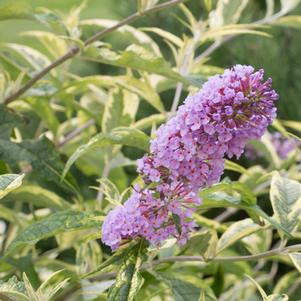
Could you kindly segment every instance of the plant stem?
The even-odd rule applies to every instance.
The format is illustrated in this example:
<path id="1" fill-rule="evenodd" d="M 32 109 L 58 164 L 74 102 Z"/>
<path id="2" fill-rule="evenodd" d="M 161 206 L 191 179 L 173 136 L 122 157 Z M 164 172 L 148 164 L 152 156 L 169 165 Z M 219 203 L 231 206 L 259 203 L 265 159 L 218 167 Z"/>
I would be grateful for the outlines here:
<path id="1" fill-rule="evenodd" d="M 281 250 L 278 248 L 273 249 L 268 251 L 253 255 L 238 256 L 216 257 L 211 260 L 214 262 L 227 262 L 231 261 L 235 262 L 242 261 L 254 261 L 279 255 L 284 255 L 288 253 L 294 252 L 301 251 L 301 244 L 295 244 L 297 245 L 292 245 L 284 248 Z M 186 262 L 184 261 L 191 262 L 195 261 L 200 262 L 204 262 L 204 260 L 202 256 L 170 256 L 172 257 L 167 257 L 163 259 L 154 261 L 155 262 L 151 263 L 156 265 L 161 263 L 170 262 Z"/>
<path id="2" fill-rule="evenodd" d="M 154 266 L 158 265 L 162 263 L 175 262 L 197 262 L 201 263 L 220 262 L 228 262 L 251 261 L 255 261 L 272 257 L 279 255 L 286 255 L 289 253 L 301 251 L 301 244 L 297 244 L 286 247 L 281 250 L 277 248 L 264 252 L 253 255 L 240 256 L 236 256 L 216 257 L 207 262 L 206 262 L 202 256 L 172 256 L 146 263 L 142 266 L 141 270 L 145 270 Z M 102 274 L 93 277 L 90 279 L 97 280 L 103 280 L 113 278 L 116 276 L 117 272 L 110 272 Z"/>
<path id="3" fill-rule="evenodd" d="M 74 138 L 80 134 L 85 130 L 91 126 L 95 124 L 95 120 L 91 119 L 89 120 L 81 126 L 75 129 L 66 135 L 64 139 L 60 142 L 59 142 L 57 146 L 59 147 L 59 148 L 63 146 Z"/>
<path id="4" fill-rule="evenodd" d="M 152 13 L 181 3 L 188 0 L 172 0 L 155 6 L 142 12 L 137 12 L 129 16 L 123 20 L 114 25 L 99 32 L 95 34 L 89 38 L 84 42 L 84 45 L 87 46 L 96 41 L 102 38 L 106 35 L 121 27 L 126 24 L 128 24 L 132 22 L 140 17 L 145 16 Z M 71 49 L 52 63 L 38 73 L 33 77 L 23 86 L 18 90 L 6 98 L 4 101 L 5 104 L 8 104 L 15 100 L 33 86 L 36 82 L 47 74 L 53 69 L 60 65 L 71 58 L 75 57 L 82 50 L 78 47 L 72 47 Z"/>

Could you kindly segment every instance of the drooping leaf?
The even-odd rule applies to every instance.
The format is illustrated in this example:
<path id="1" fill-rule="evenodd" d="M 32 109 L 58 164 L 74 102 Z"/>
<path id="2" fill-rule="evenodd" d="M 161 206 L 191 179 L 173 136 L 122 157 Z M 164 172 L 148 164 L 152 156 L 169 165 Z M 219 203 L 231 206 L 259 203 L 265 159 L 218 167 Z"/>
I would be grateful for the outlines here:
<path id="1" fill-rule="evenodd" d="M 300 221 L 301 207 L 301 185 L 296 181 L 288 179 L 279 175 L 279 173 L 275 173 L 272 179 L 271 183 L 270 196 L 271 201 L 274 212 L 275 219 L 289 232 L 293 232 L 297 226 Z"/>
<path id="2" fill-rule="evenodd" d="M 221 237 L 218 242 L 217 248 L 217 252 L 220 252 L 236 242 L 241 239 L 259 230 L 260 226 L 252 221 L 250 218 L 235 222 L 225 231 Z"/>
<path id="3" fill-rule="evenodd" d="M 141 275 L 139 273 L 139 269 L 141 266 L 143 261 L 144 251 L 143 243 L 140 243 L 138 248 L 133 249 L 132 251 L 127 254 L 122 265 L 119 270 L 114 284 L 111 288 L 108 294 L 107 301 L 113 301 L 117 300 L 120 301 L 134 301 L 135 297 L 143 282 Z"/>
<path id="4" fill-rule="evenodd" d="M 101 224 L 101 219 L 97 212 L 84 212 L 71 210 L 67 210 L 51 214 L 51 215 L 32 224 L 20 232 L 18 234 L 8 247 L 5 254 L 6 256 L 11 254 L 17 250 L 22 247 L 36 244 L 39 240 L 44 239 L 63 232 L 83 229 L 94 228 L 99 228 Z"/>
<path id="5" fill-rule="evenodd" d="M 149 144 L 149 140 L 148 136 L 141 131 L 133 128 L 125 128 L 119 127 L 121 128 L 116 128 L 107 134 L 99 134 L 90 139 L 87 143 L 79 147 L 68 160 L 66 164 L 63 172 L 62 177 L 64 177 L 74 162 L 81 156 L 87 152 L 95 148 L 101 148 L 106 146 L 118 144 L 130 146 L 138 148 L 148 152 Z"/>
<path id="6" fill-rule="evenodd" d="M 11 191 L 19 187 L 22 183 L 22 179 L 24 178 L 24 174 L 21 175 L 17 174 L 2 174 L 4 175 L 0 175 L 0 199 L 1 199 L 7 194 Z"/>

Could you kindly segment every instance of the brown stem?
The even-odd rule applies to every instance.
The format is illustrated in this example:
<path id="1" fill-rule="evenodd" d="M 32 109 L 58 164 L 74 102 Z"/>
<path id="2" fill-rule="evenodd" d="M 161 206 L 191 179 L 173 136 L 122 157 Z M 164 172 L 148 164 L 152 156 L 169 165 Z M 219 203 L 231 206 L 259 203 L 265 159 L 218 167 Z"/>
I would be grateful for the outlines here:
<path id="1" fill-rule="evenodd" d="M 63 140 L 59 142 L 57 146 L 60 148 L 73 139 L 80 134 L 85 130 L 96 123 L 95 122 L 93 119 L 91 119 L 86 122 L 86 123 L 72 131 L 67 134 Z"/>
<path id="2" fill-rule="evenodd" d="M 89 38 L 84 42 L 84 45 L 87 46 L 96 41 L 102 38 L 106 35 L 123 26 L 124 25 L 132 22 L 140 17 L 144 16 L 149 14 L 178 4 L 188 0 L 172 0 L 155 6 L 142 12 L 137 12 L 129 16 L 123 20 L 114 25 L 99 32 L 95 34 Z M 5 104 L 8 104 L 15 100 L 33 86 L 37 81 L 43 77 L 53 69 L 60 65 L 71 58 L 77 55 L 80 51 L 80 47 L 72 47 L 69 51 L 42 70 L 33 77 L 23 86 L 18 90 L 6 98 L 4 101 Z"/>

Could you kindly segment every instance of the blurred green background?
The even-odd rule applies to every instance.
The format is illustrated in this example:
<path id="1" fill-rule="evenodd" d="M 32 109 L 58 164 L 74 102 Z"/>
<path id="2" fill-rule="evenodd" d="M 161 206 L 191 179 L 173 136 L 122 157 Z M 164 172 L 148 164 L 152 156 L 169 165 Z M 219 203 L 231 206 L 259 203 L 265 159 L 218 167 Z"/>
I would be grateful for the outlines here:
<path id="1" fill-rule="evenodd" d="M 279 119 L 301 120 L 301 108 L 300 101 L 301 87 L 300 83 L 301 79 L 301 29 L 275 27 L 265 29 L 274 37 L 268 38 L 257 36 L 239 36 L 234 40 L 223 45 L 211 56 L 210 64 L 222 67 L 228 67 L 234 64 L 251 64 L 257 68 L 264 67 L 267 75 L 273 77 L 274 85 L 280 95 L 280 100 L 278 105 Z M 136 10 L 136 0 L 89 0 L 81 15 L 82 19 L 93 18 L 121 19 Z M 0 23 L 0 42 L 24 43 L 42 51 L 41 47 L 37 41 L 28 37 L 22 37 L 19 33 L 29 30 L 48 30 L 36 21 L 21 19 L 17 20 L 5 20 Z M 175 12 L 179 13 L 176 8 L 171 8 L 167 19 L 165 12 L 150 15 L 141 19 L 134 24 L 138 26 L 156 26 L 170 31 L 178 35 L 185 34 L 185 29 L 175 16 Z M 24 1 L 6 0 L 0 0 L 0 5 L 11 1 L 24 3 L 35 8 L 42 7 L 59 10 L 66 13 L 73 7 L 80 4 L 82 0 L 28 0 Z M 265 0 L 250 0 L 247 8 L 242 15 L 241 23 L 259 19 L 265 15 Z M 74 67 L 80 75 L 100 74 L 109 69 L 96 64 L 75 62 Z M 191 0 L 186 2 L 196 17 L 206 16 L 207 12 L 203 0 Z M 289 14 L 296 15 L 301 14 L 301 4 Z M 112 41 L 118 48 L 118 41 Z M 164 43 L 159 46 L 167 48 Z M 167 98 L 167 107 L 169 102 Z"/>

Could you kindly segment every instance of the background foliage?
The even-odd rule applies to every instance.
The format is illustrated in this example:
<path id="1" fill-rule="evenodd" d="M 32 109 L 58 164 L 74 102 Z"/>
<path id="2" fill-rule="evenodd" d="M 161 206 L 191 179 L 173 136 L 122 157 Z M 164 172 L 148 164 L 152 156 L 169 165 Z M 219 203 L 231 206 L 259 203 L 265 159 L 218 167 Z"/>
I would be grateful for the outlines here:
<path id="1" fill-rule="evenodd" d="M 196 91 L 208 77 L 236 63 L 249 64 L 263 68 L 273 79 L 275 88 L 280 95 L 279 118 L 270 131 L 279 131 L 288 139 L 297 139 L 301 131 L 299 98 L 301 73 L 298 67 L 300 46 L 301 8 L 298 0 L 188 1 L 129 1 L 20 1 L 1 0 L 0 5 L 0 98 L 0 199 L 1 236 L 0 299 L 9 300 L 255 300 L 300 300 L 301 247 L 300 242 L 300 152 L 297 148 L 282 160 L 274 147 L 269 133 L 252 145 L 262 153 L 262 158 L 252 161 L 242 158 L 240 162 L 227 161 L 223 181 L 201 192 L 203 203 L 195 217 L 200 228 L 185 247 L 178 247 L 171 238 L 159 249 L 149 248 L 139 241 L 131 241 L 114 254 L 100 242 L 100 228 L 106 212 L 127 198 L 131 184 L 138 180 L 134 161 L 148 151 L 149 140 L 158 125 L 174 114 L 178 105 L 188 93 Z M 117 22 L 137 12 L 134 22 L 122 25 Z"/>

